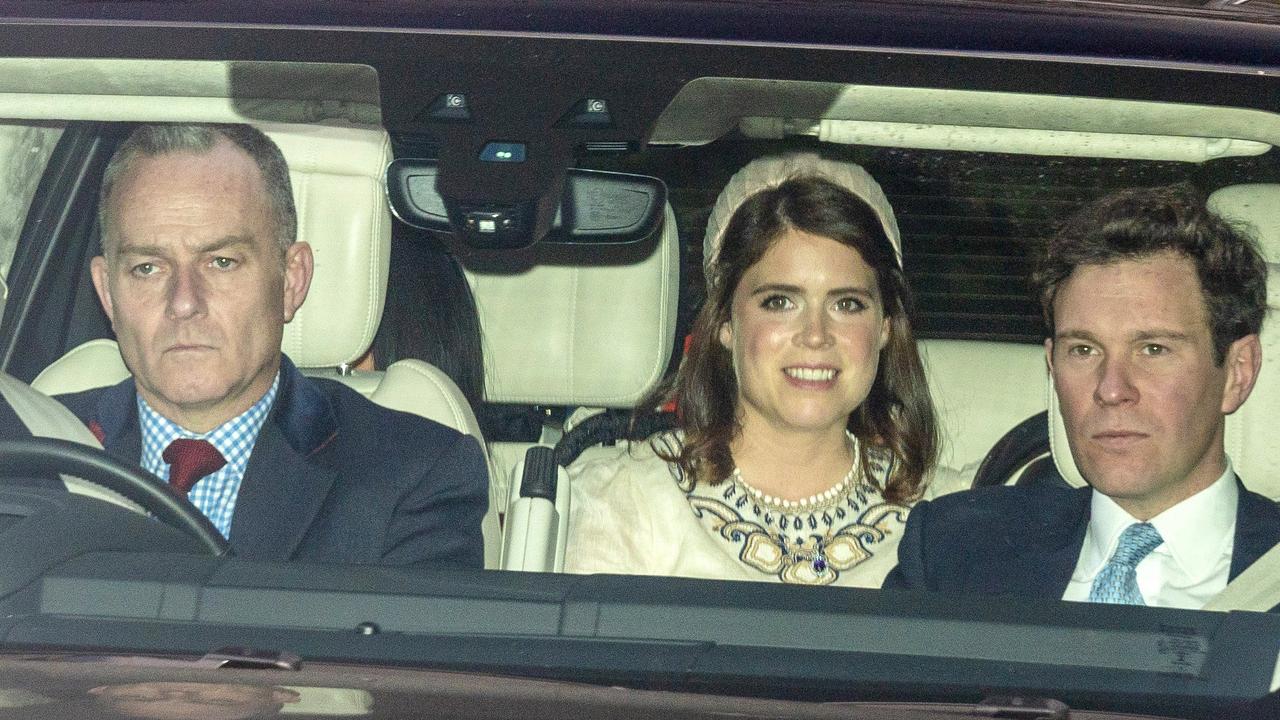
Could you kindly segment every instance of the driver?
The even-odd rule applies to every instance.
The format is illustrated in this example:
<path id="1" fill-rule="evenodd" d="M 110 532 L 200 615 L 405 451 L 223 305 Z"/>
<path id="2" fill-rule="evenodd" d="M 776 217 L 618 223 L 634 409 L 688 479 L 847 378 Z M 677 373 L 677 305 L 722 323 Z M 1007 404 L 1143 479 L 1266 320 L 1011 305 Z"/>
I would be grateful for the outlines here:
<path id="1" fill-rule="evenodd" d="M 306 298 L 314 267 L 310 245 L 295 241 L 297 222 L 287 166 L 279 149 L 263 133 L 246 125 L 151 125 L 138 128 L 118 149 L 104 173 L 99 209 L 103 254 L 92 259 L 92 280 L 133 378 L 114 386 L 60 397 L 112 454 L 140 465 L 188 496 L 230 542 L 237 555 L 251 559 L 398 564 L 441 563 L 479 567 L 483 561 L 480 521 L 487 507 L 487 472 L 482 450 L 473 439 L 424 418 L 381 408 L 339 383 L 305 378 L 281 352 L 283 328 Z"/>
<path id="2" fill-rule="evenodd" d="M 1262 362 L 1259 335 L 1266 309 L 1266 265 L 1252 241 L 1206 209 L 1203 199 L 1185 186 L 1123 191 L 1092 204 L 1073 217 L 1049 243 L 1033 279 L 1038 288 L 1049 334 L 1045 350 L 1073 458 L 1090 487 L 1073 490 L 1055 487 L 998 487 L 957 494 L 915 506 L 899 547 L 899 566 L 886 578 L 885 588 L 919 588 L 958 593 L 1009 594 L 1080 601 L 1153 605 L 1198 609 L 1280 540 L 1280 510 L 1272 501 L 1244 489 L 1224 450 L 1224 419 L 1248 399 Z"/>

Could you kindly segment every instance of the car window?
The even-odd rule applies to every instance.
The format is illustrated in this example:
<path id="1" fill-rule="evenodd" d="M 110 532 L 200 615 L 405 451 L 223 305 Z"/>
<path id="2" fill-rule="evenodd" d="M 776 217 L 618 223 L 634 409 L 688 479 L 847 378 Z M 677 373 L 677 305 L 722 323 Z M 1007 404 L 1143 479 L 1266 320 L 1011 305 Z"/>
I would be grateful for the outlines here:
<path id="1" fill-rule="evenodd" d="M 735 468 L 694 501 L 665 464 L 606 514 L 595 544 L 611 552 L 632 542 L 628 517 L 702 522 L 683 536 L 711 548 L 709 569 L 657 565 L 684 551 L 679 542 L 656 541 L 650 569 L 620 563 L 588 574 L 560 572 L 571 509 L 567 490 L 593 462 L 605 467 L 625 453 L 590 420 L 612 420 L 624 432 L 639 399 L 647 397 L 682 361 L 684 340 L 705 297 L 704 239 L 723 187 L 751 162 L 789 152 L 862 167 L 881 187 L 895 216 L 940 438 L 939 471 L 925 497 L 967 489 L 992 450 L 1023 428 L 1045 442 L 1040 461 L 1052 471 L 1043 319 L 1028 282 L 1033 256 L 1063 220 L 1084 204 L 1120 188 L 1186 183 L 1205 195 L 1248 186 L 1280 191 L 1280 63 L 1276 50 L 1250 56 L 1249 38 L 1268 37 L 1237 24 L 1240 46 L 1180 40 L 1173 12 L 1150 15 L 1152 50 L 1126 45 L 1132 27 L 1098 21 L 1048 30 L 1066 4 L 1104 18 L 1096 6 L 1139 2 L 1023 2 L 1027 33 L 964 21 L 981 0 L 923 3 L 915 22 L 905 10 L 894 26 L 973 30 L 952 40 L 891 32 L 876 13 L 914 3 L 714 2 L 616 4 L 614 14 L 647 33 L 627 36 L 581 0 L 582 23 L 532 8 L 484 19 L 484 2 L 444 23 L 414 22 L 432 3 L 89 4 L 111 18 L 19 28 L 0 18 L 0 282 L 18 256 L 8 323 L 35 376 L 57 356 L 75 357 L 32 384 L 50 395 L 112 385 L 129 375 L 90 280 L 90 258 L 101 249 L 95 202 L 106 159 L 141 122 L 246 122 L 262 128 L 285 152 L 297 200 L 301 238 L 314 248 L 316 279 L 283 347 L 306 375 L 343 383 L 379 404 L 455 426 L 488 452 L 487 571 L 346 567 L 350 559 L 292 554 L 287 542 L 269 542 L 277 562 L 182 555 L 190 545 L 142 515 L 116 525 L 84 509 L 97 525 L 0 485 L 0 559 L 22 560 L 20 576 L 0 572 L 0 666 L 8 652 L 72 647 L 199 658 L 210 665 L 229 655 L 233 682 L 254 683 L 254 668 L 327 673 L 283 684 L 270 713 L 322 714 L 294 690 L 374 684 L 382 665 L 401 664 L 406 688 L 424 668 L 529 674 L 655 696 L 671 688 L 703 692 L 710 715 L 803 716 L 785 708 L 736 708 L 722 696 L 753 695 L 803 702 L 807 713 L 846 713 L 821 701 L 967 701 L 1020 692 L 1047 712 L 1022 711 L 1023 696 L 992 701 L 981 715 L 1067 716 L 1052 708 L 1067 698 L 1081 714 L 1113 709 L 1214 718 L 1208 698 L 1266 695 L 1280 645 L 1280 620 L 1160 608 L 1104 608 L 987 594 L 963 597 L 800 586 L 836 564 L 890 571 L 915 498 L 858 506 L 858 530 L 820 552 L 789 541 L 817 512 L 790 516 L 746 510 L 770 501 Z M 468 247 L 468 227 L 574 222 L 548 190 L 575 172 L 628 173 L 658 179 L 667 219 L 652 237 L 627 245 L 542 243 L 528 249 Z M 1247 488 L 1280 498 L 1280 459 L 1274 452 L 1275 380 L 1226 421 L 1229 453 Z M 66 182 L 64 223 L 27 273 L 31 252 L 17 245 L 42 177 L 61 138 L 55 167 Z M 414 226 L 388 201 L 398 160 L 420 160 L 437 175 L 416 177 L 446 227 Z M 435 505 L 406 492 L 386 501 L 377 486 L 391 471 L 330 503 L 368 515 L 392 506 L 425 517 Z M 272 534 L 314 511 L 296 500 L 333 474 L 321 467 L 285 489 L 270 508 Z M 371 421 L 362 427 L 379 461 L 419 444 Z M 383 533 L 333 532 L 343 553 L 383 543 Z M 796 386 L 826 382 L 824 366 L 782 369 Z M 405 717 L 430 704 L 357 698 Z M 588 449 L 558 442 L 572 425 L 591 431 Z M 245 482 L 238 508 L 251 508 L 264 476 Z M 197 673 L 142 663 L 166 683 Z M 410 331 L 384 347 L 377 340 L 401 321 Z M 559 474 L 560 456 L 579 451 L 575 466 Z"/>
<path id="2" fill-rule="evenodd" d="M 726 181 L 751 158 L 816 149 L 826 157 L 863 166 L 884 189 L 901 229 L 905 269 L 916 296 L 918 315 L 917 337 L 1040 344 L 1044 330 L 1040 310 L 1026 283 L 1034 252 L 1067 216 L 1086 202 L 1122 188 L 1189 182 L 1208 194 L 1226 185 L 1280 182 L 1280 159 L 1274 149 L 1259 155 L 1220 158 L 1201 163 L 1138 159 L 1002 153 L 887 147 L 865 144 L 808 143 L 798 138 L 780 142 L 755 139 L 733 132 L 703 147 L 655 148 L 628 158 L 598 154 L 583 158 L 583 166 L 657 175 L 667 183 L 682 242 L 690 262 L 683 279 L 689 299 L 681 307 L 686 312 L 701 299 L 703 237 L 710 208 Z"/>
<path id="3" fill-rule="evenodd" d="M 45 168 L 63 130 L 59 125 L 42 123 L 0 122 L 0 280 L 7 279 L 18 241 L 33 197 Z M 0 294 L 0 300 L 7 299 L 7 286 Z M 4 307 L 0 304 L 0 317 Z"/>

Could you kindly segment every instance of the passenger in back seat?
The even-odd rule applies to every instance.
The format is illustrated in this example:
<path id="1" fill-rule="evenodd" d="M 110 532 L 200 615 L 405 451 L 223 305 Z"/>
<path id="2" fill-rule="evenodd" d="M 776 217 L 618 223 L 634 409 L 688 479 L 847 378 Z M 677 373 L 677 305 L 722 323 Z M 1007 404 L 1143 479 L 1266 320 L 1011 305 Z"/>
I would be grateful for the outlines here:
<path id="1" fill-rule="evenodd" d="M 1251 240 L 1205 208 L 1204 200 L 1187 187 L 1123 191 L 1083 209 L 1051 240 L 1035 276 L 1049 332 L 1045 347 L 1072 457 L 1090 487 L 1075 489 L 1024 486 L 986 488 L 921 504 L 913 512 L 899 550 L 900 562 L 884 586 L 976 594 L 1006 594 L 1095 602 L 1199 608 L 1280 540 L 1280 510 L 1273 501 L 1244 489 L 1224 450 L 1225 416 L 1237 410 L 1249 396 L 1262 363 L 1259 335 L 1266 311 L 1266 264 Z"/>
<path id="2" fill-rule="evenodd" d="M 935 461 L 937 440 L 932 406 L 910 323 L 911 297 L 902 271 L 896 222 L 883 191 L 861 167 L 824 160 L 813 154 L 754 161 L 734 176 L 720 197 L 707 230 L 704 257 L 709 295 L 693 327 L 689 350 L 674 382 L 639 407 L 652 408 L 674 398 L 681 428 L 608 458 L 571 467 L 571 512 L 565 567 L 568 572 L 608 572 L 876 587 L 893 564 L 896 546 L 912 502 L 921 495 Z"/>
<path id="3" fill-rule="evenodd" d="M 452 379 L 477 415 L 481 411 L 484 397 L 484 361 L 479 320 L 470 288 L 456 259 L 446 251 L 429 245 L 428 240 L 406 233 L 407 237 L 393 238 L 387 294 L 382 317 L 372 344 L 364 356 L 353 365 L 358 370 L 384 370 L 401 359 L 416 359 L 430 363 Z"/>

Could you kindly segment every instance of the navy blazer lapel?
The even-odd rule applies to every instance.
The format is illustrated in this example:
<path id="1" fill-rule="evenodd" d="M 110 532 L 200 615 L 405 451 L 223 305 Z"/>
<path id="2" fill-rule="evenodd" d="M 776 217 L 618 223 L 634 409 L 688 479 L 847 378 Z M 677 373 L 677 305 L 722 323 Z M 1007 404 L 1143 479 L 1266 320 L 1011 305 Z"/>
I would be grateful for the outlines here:
<path id="1" fill-rule="evenodd" d="M 1061 599 L 1074 573 L 1083 544 L 1090 516 L 1091 489 L 1086 487 L 1061 495 L 1061 504 L 1050 507 L 1032 507 L 1027 510 L 1034 515 L 1019 525 L 1019 530 L 1026 535 L 1013 541 L 1020 541 L 1023 549 L 1002 568 L 994 568 L 993 572 L 1003 575 L 1003 582 L 1008 592 L 1027 597 L 1050 599 Z"/>
<path id="2" fill-rule="evenodd" d="M 1236 482 L 1239 489 L 1238 507 L 1232 561 L 1229 576 L 1232 580 L 1280 541 L 1280 506 L 1265 497 L 1247 491 L 1237 476 Z"/>
<path id="3" fill-rule="evenodd" d="M 93 418 L 88 421 L 87 426 L 110 455 L 132 464 L 138 464 L 141 460 L 141 432 L 137 409 L 136 385 L 131 377 L 114 386 L 104 389 L 98 399 Z"/>
<path id="4" fill-rule="evenodd" d="M 328 400 L 314 384 L 304 378 L 286 358 L 282 358 L 280 386 L 272 413 L 260 431 L 243 478 L 232 519 L 230 540 L 237 553 L 248 558 L 268 560 L 288 560 L 293 554 L 317 516 L 336 478 L 336 472 L 321 461 L 318 453 L 336 437 L 337 423 Z"/>
<path id="5" fill-rule="evenodd" d="M 232 520 L 230 539 L 238 555 L 253 559 L 284 561 L 290 559 L 318 514 L 336 477 L 334 470 L 314 464 L 290 446 L 277 424 L 268 421 L 260 432 L 240 487 Z"/>

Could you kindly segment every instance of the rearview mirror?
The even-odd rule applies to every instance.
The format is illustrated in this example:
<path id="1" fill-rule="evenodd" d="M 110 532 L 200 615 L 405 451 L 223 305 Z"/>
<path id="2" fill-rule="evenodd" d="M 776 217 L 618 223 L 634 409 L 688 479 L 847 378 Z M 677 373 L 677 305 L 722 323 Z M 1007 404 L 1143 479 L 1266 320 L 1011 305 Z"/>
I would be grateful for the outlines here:
<path id="1" fill-rule="evenodd" d="M 444 197 L 437 191 L 438 166 L 435 160 L 397 159 L 387 169 L 387 189 L 392 210 L 399 219 L 415 227 L 445 233 L 452 232 L 473 248 L 489 250 L 518 249 L 540 242 L 566 244 L 622 244 L 640 242 L 650 238 L 662 225 L 666 203 L 666 187 L 662 181 L 654 177 L 568 168 L 558 209 L 546 237 L 536 237 L 535 222 L 537 199 L 515 204 L 453 199 Z"/>

